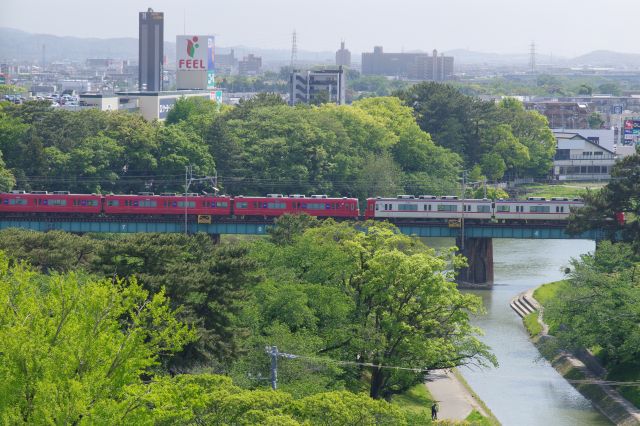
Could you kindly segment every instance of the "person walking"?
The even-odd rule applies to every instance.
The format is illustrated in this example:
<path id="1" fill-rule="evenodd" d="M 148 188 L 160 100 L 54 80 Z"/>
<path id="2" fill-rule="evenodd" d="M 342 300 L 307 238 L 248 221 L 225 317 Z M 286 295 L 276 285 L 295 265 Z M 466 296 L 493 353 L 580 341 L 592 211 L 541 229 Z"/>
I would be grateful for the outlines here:
<path id="1" fill-rule="evenodd" d="M 439 409 L 437 402 L 434 402 L 431 407 L 431 416 L 432 420 L 437 420 L 438 409 Z"/>

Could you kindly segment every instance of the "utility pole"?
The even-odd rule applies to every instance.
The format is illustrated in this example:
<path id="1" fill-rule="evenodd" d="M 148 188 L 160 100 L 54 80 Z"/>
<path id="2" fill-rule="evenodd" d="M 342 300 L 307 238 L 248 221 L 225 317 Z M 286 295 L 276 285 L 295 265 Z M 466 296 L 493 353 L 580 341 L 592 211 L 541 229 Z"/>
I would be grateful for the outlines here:
<path id="1" fill-rule="evenodd" d="M 209 181 L 211 184 L 215 194 L 217 194 L 219 190 L 217 187 L 217 171 L 215 176 L 207 176 L 203 178 L 193 178 L 193 166 L 194 165 L 190 164 L 185 167 L 185 181 L 184 204 L 184 227 L 185 235 L 189 234 L 188 233 L 188 191 L 191 183 L 196 182 Z"/>
<path id="2" fill-rule="evenodd" d="M 271 376 L 270 382 L 271 380 L 271 386 L 273 390 L 277 390 L 277 363 L 278 351 L 277 346 L 273 346 L 269 347 L 264 348 L 271 359 Z"/>
<path id="3" fill-rule="evenodd" d="M 466 178 L 467 170 L 463 170 L 462 181 L 462 203 L 461 226 L 461 245 L 460 250 L 463 251 L 464 249 L 464 242 L 465 238 L 464 235 L 465 231 L 464 216 L 466 205 L 465 207 L 466 189 Z"/>
<path id="4" fill-rule="evenodd" d="M 193 166 L 191 165 L 185 166 L 185 182 L 184 205 L 185 210 L 184 217 L 184 227 L 185 235 L 188 235 L 188 190 L 190 182 L 190 178 L 192 175 Z"/>
<path id="5" fill-rule="evenodd" d="M 295 359 L 300 357 L 298 355 L 279 352 L 277 346 L 266 346 L 265 349 L 266 353 L 270 356 L 271 362 L 271 367 L 270 369 L 271 373 L 270 380 L 272 389 L 275 390 L 277 389 L 277 371 L 278 365 L 277 361 L 278 357 L 290 359 Z"/>

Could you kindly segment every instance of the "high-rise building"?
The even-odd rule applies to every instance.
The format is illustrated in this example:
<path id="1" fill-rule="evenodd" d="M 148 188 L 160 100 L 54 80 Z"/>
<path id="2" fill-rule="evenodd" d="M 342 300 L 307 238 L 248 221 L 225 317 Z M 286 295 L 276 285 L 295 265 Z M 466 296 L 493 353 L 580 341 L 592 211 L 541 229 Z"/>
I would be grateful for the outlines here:
<path id="1" fill-rule="evenodd" d="M 350 67 L 351 65 L 351 54 L 349 50 L 345 48 L 345 43 L 343 40 L 341 43 L 341 48 L 337 51 L 336 52 L 336 64 L 337 66 L 341 66 Z"/>
<path id="2" fill-rule="evenodd" d="M 162 91 L 162 85 L 163 63 L 164 58 L 163 47 L 164 40 L 163 33 L 163 28 L 164 16 L 163 12 L 155 12 L 150 7 L 147 12 L 139 12 L 139 91 Z"/>
<path id="3" fill-rule="evenodd" d="M 442 55 L 438 56 L 437 50 L 433 50 L 433 56 L 430 56 L 426 53 L 384 53 L 382 46 L 375 46 L 373 52 L 368 52 L 362 53 L 362 75 L 379 75 L 401 77 L 418 80 L 423 80 L 444 81 L 452 78 L 453 74 L 453 66 L 454 58 Z"/>
<path id="4" fill-rule="evenodd" d="M 339 105 L 344 105 L 346 101 L 346 77 L 343 68 L 339 67 L 338 69 L 331 69 L 305 72 L 295 71 L 290 74 L 290 94 L 289 102 L 291 106 L 300 103 L 312 104 L 333 103 Z"/>

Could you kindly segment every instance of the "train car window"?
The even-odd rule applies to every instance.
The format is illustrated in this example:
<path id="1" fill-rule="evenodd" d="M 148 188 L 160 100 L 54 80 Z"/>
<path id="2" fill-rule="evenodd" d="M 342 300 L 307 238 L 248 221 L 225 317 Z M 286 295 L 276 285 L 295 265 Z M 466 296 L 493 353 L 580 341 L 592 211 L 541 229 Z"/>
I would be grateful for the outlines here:
<path id="1" fill-rule="evenodd" d="M 139 202 L 139 207 L 148 207 L 153 208 L 157 207 L 157 202 L 152 200 L 143 200 Z"/>
<path id="2" fill-rule="evenodd" d="M 195 201 L 191 201 L 183 202 L 185 201 L 181 201 L 177 203 L 178 205 L 178 207 L 185 208 L 185 207 L 190 208 L 194 208 L 196 207 L 196 203 Z"/>
<path id="3" fill-rule="evenodd" d="M 107 206 L 119 206 L 119 201 L 117 200 L 108 200 L 107 204 L 109 205 Z"/>
<path id="4" fill-rule="evenodd" d="M 27 204 L 27 200 L 25 199 L 11 199 L 9 204 L 14 205 L 25 205 Z"/>
<path id="5" fill-rule="evenodd" d="M 477 208 L 477 212 L 484 213 L 490 213 L 490 206 L 486 205 L 478 205 Z"/>
<path id="6" fill-rule="evenodd" d="M 530 206 L 530 212 L 541 213 L 549 213 L 550 211 L 550 206 Z"/>
<path id="7" fill-rule="evenodd" d="M 375 210 L 378 211 L 379 211 L 379 206 L 376 202 L 375 206 Z"/>
<path id="8" fill-rule="evenodd" d="M 266 203 L 266 208 L 271 209 L 285 209 L 286 207 L 285 203 L 281 203 L 274 202 L 270 203 Z"/>
<path id="9" fill-rule="evenodd" d="M 459 206 L 452 204 L 446 204 L 444 205 L 440 204 L 436 206 L 438 211 L 442 211 L 457 212 L 458 209 L 456 208 Z"/>
<path id="10" fill-rule="evenodd" d="M 500 212 L 510 212 L 510 206 L 508 205 L 498 205 L 497 207 L 497 211 Z"/>
<path id="11" fill-rule="evenodd" d="M 236 202 L 236 208 L 240 208 L 245 209 L 243 208 L 248 208 L 248 202 Z"/>
<path id="12" fill-rule="evenodd" d="M 218 201 L 220 202 L 216 202 L 216 206 L 221 208 L 225 208 L 228 207 L 228 202 L 224 201 Z"/>
<path id="13" fill-rule="evenodd" d="M 308 209 L 321 210 L 328 208 L 329 204 L 321 203 L 308 203 L 307 206 Z"/>
<path id="14" fill-rule="evenodd" d="M 65 206 L 67 205 L 67 201 L 64 199 L 51 199 L 53 200 L 49 200 L 49 205 L 56 206 Z"/>
<path id="15" fill-rule="evenodd" d="M 416 204 L 399 204 L 398 207 L 399 211 L 417 211 L 418 209 L 418 205 Z"/>

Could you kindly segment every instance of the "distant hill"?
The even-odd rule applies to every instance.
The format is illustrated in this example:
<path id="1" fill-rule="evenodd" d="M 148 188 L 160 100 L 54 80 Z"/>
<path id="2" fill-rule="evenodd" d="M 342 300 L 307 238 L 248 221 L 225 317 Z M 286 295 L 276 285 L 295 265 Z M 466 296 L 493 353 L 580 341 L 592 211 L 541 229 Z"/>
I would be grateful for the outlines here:
<path id="1" fill-rule="evenodd" d="M 577 57 L 570 60 L 570 63 L 574 66 L 614 67 L 618 68 L 622 67 L 631 68 L 640 68 L 640 54 L 622 53 L 605 50 L 597 50 Z"/>
<path id="2" fill-rule="evenodd" d="M 42 47 L 45 46 L 47 62 L 63 59 L 77 61 L 83 61 L 89 58 L 108 58 L 137 59 L 138 43 L 137 39 L 131 38 L 100 39 L 96 38 L 61 37 L 52 35 L 40 34 L 33 34 L 9 28 L 0 28 L 0 59 L 9 59 L 41 61 L 42 57 Z"/>
<path id="3" fill-rule="evenodd" d="M 454 57 L 457 64 L 476 64 L 499 65 L 526 65 L 529 60 L 529 56 L 525 54 L 504 54 L 480 52 L 472 51 L 464 49 L 456 49 L 443 52 L 445 55 Z"/>
<path id="4" fill-rule="evenodd" d="M 34 34 L 14 29 L 0 27 L 0 61 L 9 59 L 37 61 L 42 61 L 42 46 L 46 45 L 46 61 L 68 60 L 84 62 L 88 58 L 111 58 L 137 60 L 138 56 L 138 38 L 117 38 L 105 39 L 93 38 L 65 37 L 43 34 Z M 227 53 L 232 47 L 235 51 L 235 56 L 241 58 L 249 52 L 263 57 L 263 61 L 290 61 L 290 51 L 285 49 L 265 49 L 242 46 L 225 47 L 217 45 L 217 50 L 221 53 Z M 333 61 L 335 52 L 314 52 L 299 50 L 297 57 L 302 61 L 312 61 L 323 62 L 329 60 Z M 172 62 L 175 57 L 175 42 L 165 41 L 164 48 L 168 61 Z"/>
<path id="5" fill-rule="evenodd" d="M 43 34 L 35 34 L 9 28 L 0 28 L 0 61 L 13 59 L 21 61 L 27 60 L 40 62 L 42 58 L 42 46 L 46 45 L 46 61 L 69 60 L 83 62 L 88 58 L 108 58 L 138 60 L 138 42 L 136 38 L 117 38 L 105 39 L 93 38 L 65 37 Z M 552 58 L 555 65 L 629 68 L 640 68 L 640 54 L 622 53 L 604 50 L 598 50 L 571 59 L 558 57 Z M 485 52 L 478 52 L 465 49 L 454 49 L 441 52 L 454 57 L 457 65 L 520 66 L 528 64 L 530 56 L 526 53 L 512 54 L 504 54 Z M 235 49 L 235 56 L 240 59 L 249 52 L 263 57 L 263 64 L 287 64 L 290 59 L 290 51 L 286 49 L 272 49 L 243 46 L 216 46 L 218 53 L 226 53 L 231 49 Z M 310 64 L 317 63 L 333 63 L 336 51 L 313 51 L 299 50 L 297 56 L 300 63 Z M 173 63 L 175 56 L 175 42 L 165 41 L 165 54 L 169 63 Z M 360 52 L 352 52 L 353 62 L 360 62 Z M 538 63 L 546 63 L 545 55 L 538 55 Z"/>

